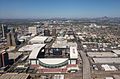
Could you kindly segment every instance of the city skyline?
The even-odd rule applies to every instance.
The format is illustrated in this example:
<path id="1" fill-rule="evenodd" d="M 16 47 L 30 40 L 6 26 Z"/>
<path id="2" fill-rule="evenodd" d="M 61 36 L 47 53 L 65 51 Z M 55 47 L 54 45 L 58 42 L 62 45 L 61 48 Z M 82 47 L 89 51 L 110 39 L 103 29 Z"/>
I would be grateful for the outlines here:
<path id="1" fill-rule="evenodd" d="M 120 2 L 119 0 L 18 0 L 10 0 L 12 1 L 6 0 L 0 0 L 0 18 L 6 19 L 10 18 L 11 19 L 18 18 L 22 19 L 27 18 L 54 18 L 58 17 L 63 18 L 83 18 L 90 17 L 88 18 L 97 17 L 101 17 L 105 16 L 112 17 L 120 17 L 120 8 L 119 10 L 120 4 L 119 6 Z"/>

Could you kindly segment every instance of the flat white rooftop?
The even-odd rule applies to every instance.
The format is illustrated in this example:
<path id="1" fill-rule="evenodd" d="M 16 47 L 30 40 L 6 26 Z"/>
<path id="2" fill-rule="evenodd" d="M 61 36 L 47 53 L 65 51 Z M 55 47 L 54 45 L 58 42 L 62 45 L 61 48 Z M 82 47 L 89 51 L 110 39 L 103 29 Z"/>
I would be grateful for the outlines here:
<path id="1" fill-rule="evenodd" d="M 106 63 L 111 64 L 116 63 L 120 63 L 120 58 L 93 58 L 94 62 L 97 63 Z"/>
<path id="2" fill-rule="evenodd" d="M 118 57 L 117 54 L 110 52 L 87 52 L 87 55 L 90 57 Z"/>
<path id="3" fill-rule="evenodd" d="M 67 40 L 62 40 L 64 41 L 55 41 L 55 43 L 53 43 L 52 47 L 55 48 L 60 48 L 73 47 L 77 47 L 77 43 L 73 42 L 67 42 Z"/>
<path id="4" fill-rule="evenodd" d="M 113 77 L 107 77 L 104 79 L 113 79 Z"/>
<path id="5" fill-rule="evenodd" d="M 109 64 L 104 64 L 100 66 L 103 67 L 105 71 L 114 71 L 118 70 L 115 66 L 107 65 Z"/>
<path id="6" fill-rule="evenodd" d="M 41 47 L 41 45 L 44 45 L 42 44 L 34 44 L 32 45 L 27 45 L 22 47 L 17 51 L 22 52 L 31 52 L 33 49 Z"/>
<path id="7" fill-rule="evenodd" d="M 9 59 L 15 59 L 19 57 L 19 56 L 23 54 L 18 52 L 17 52 L 15 53 L 8 53 L 9 55 Z"/>
<path id="8" fill-rule="evenodd" d="M 40 49 L 46 45 L 44 44 L 42 44 L 38 47 L 33 49 L 30 55 L 29 54 L 29 59 L 36 59 L 40 50 L 42 50 Z"/>
<path id="9" fill-rule="evenodd" d="M 44 42 L 48 37 L 46 36 L 37 36 L 33 38 L 28 42 L 30 43 L 35 44 L 38 43 L 36 44 L 40 43 L 38 44 L 43 44 Z"/>
<path id="10" fill-rule="evenodd" d="M 111 50 L 118 55 L 120 55 L 120 50 Z"/>

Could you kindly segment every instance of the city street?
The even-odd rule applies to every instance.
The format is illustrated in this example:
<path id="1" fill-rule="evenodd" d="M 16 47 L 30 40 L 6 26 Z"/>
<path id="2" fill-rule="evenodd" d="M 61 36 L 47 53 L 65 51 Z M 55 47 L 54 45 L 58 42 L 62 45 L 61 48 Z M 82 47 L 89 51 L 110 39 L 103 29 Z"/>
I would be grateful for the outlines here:
<path id="1" fill-rule="evenodd" d="M 80 49 L 82 49 L 82 46 L 80 42 L 77 40 L 77 37 L 75 36 L 75 33 L 74 33 L 74 36 L 78 46 L 78 51 L 81 57 L 83 62 L 83 79 L 91 79 L 91 70 L 90 70 L 90 63 L 86 55 L 85 52 Z M 73 31 L 74 32 L 74 31 Z"/>

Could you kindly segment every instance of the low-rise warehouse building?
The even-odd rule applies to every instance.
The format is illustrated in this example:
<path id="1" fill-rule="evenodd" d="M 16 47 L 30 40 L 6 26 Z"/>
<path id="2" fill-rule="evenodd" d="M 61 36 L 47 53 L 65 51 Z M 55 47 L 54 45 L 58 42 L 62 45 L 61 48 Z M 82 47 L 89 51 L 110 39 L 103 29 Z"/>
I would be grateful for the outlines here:
<path id="1" fill-rule="evenodd" d="M 2 74 L 4 75 L 0 76 L 0 79 L 30 79 L 30 75 L 28 74 L 23 73 L 25 74 L 20 73 L 22 74 L 12 73 L 5 73 L 7 74 Z"/>
<path id="2" fill-rule="evenodd" d="M 120 50 L 112 50 L 112 52 L 118 55 L 119 57 L 120 55 Z"/>
<path id="3" fill-rule="evenodd" d="M 120 75 L 113 75 L 114 79 L 120 79 Z"/>
<path id="4" fill-rule="evenodd" d="M 105 64 L 101 65 L 102 69 L 103 67 L 105 71 L 117 71 L 118 70 L 115 66 L 107 65 L 109 64 Z"/>
<path id="5" fill-rule="evenodd" d="M 37 36 L 33 38 L 28 42 L 31 44 L 44 44 L 45 42 L 46 39 L 47 41 L 48 36 Z"/>
<path id="6" fill-rule="evenodd" d="M 62 37 L 57 37 L 56 41 L 53 43 L 52 48 L 64 48 L 68 47 L 68 48 L 72 46 L 73 47 L 77 47 L 77 43 L 75 42 L 70 42 L 66 39 L 68 38 Z"/>
<path id="7" fill-rule="evenodd" d="M 113 79 L 113 77 L 105 77 L 105 79 Z"/>
<path id="8" fill-rule="evenodd" d="M 115 79 L 112 77 L 101 77 L 103 78 L 99 77 L 101 78 L 93 78 L 96 79 Z"/>
<path id="9" fill-rule="evenodd" d="M 120 62 L 120 58 L 93 58 L 94 63 L 100 63 L 100 64 L 104 63 L 107 64 L 105 63 L 112 64 L 119 64 Z"/>
<path id="10" fill-rule="evenodd" d="M 117 54 L 110 52 L 87 52 L 87 55 L 90 57 L 118 57 Z"/>
<path id="11" fill-rule="evenodd" d="M 22 53 L 17 52 L 15 53 L 11 52 L 7 54 L 9 54 L 9 64 L 11 65 L 16 61 L 20 59 L 23 55 Z"/>

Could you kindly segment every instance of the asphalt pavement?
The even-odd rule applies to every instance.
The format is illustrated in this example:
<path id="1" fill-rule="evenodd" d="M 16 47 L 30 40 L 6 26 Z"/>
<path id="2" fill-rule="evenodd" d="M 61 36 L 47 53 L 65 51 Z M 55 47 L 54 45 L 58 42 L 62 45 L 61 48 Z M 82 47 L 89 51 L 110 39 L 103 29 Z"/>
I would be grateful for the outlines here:
<path id="1" fill-rule="evenodd" d="M 83 63 L 83 79 L 93 79 L 91 78 L 91 74 L 90 63 L 88 57 L 87 57 L 85 52 L 83 51 L 81 42 L 79 41 L 78 40 L 75 34 L 76 33 L 73 33 L 78 46 L 78 51 L 82 59 Z M 74 32 L 74 31 L 73 30 L 73 32 Z"/>

